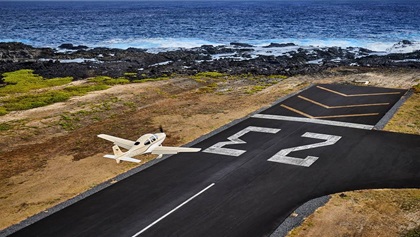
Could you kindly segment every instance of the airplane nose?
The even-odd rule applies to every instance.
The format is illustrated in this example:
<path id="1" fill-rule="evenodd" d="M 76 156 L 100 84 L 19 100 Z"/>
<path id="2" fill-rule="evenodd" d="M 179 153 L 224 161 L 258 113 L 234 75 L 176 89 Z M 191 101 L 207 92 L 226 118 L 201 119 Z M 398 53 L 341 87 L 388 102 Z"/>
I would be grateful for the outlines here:
<path id="1" fill-rule="evenodd" d="M 166 134 L 164 133 L 159 133 L 159 135 L 160 137 L 165 139 L 166 138 Z"/>

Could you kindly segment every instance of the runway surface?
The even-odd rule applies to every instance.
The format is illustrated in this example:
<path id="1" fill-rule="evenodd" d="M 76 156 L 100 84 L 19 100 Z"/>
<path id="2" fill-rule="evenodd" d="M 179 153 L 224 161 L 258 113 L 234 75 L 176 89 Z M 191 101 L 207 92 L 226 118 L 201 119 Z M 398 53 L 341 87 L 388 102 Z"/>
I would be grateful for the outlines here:
<path id="1" fill-rule="evenodd" d="M 198 153 L 187 153 L 175 155 L 35 223 L 11 235 L 14 236 L 242 236 L 269 236 L 289 214 L 306 201 L 328 194 L 349 190 L 373 188 L 420 188 L 420 136 L 369 130 L 406 91 L 401 90 L 335 85 L 317 85 L 194 145 L 204 150 Z M 313 119 L 321 116 L 368 114 L 373 115 L 332 117 Z M 352 99 L 327 90 L 332 90 L 349 95 L 359 94 Z M 324 108 L 317 103 L 329 106 L 349 106 L 330 109 Z M 367 106 L 353 106 L 357 104 L 382 104 Z"/>

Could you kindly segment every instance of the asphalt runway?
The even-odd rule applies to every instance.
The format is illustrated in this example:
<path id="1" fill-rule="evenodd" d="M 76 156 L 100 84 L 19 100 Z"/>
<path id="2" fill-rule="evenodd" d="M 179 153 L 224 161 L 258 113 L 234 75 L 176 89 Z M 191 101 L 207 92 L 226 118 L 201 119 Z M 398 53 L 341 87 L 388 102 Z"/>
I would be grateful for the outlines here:
<path id="1" fill-rule="evenodd" d="M 295 101 L 302 96 L 334 106 L 375 103 L 388 103 L 388 105 L 374 105 L 375 110 L 362 112 L 384 114 L 405 92 L 401 90 L 393 90 L 377 88 L 353 87 L 330 85 L 321 85 L 348 94 L 399 92 L 399 97 L 394 94 L 369 96 L 375 100 L 341 101 L 330 99 L 327 94 L 318 95 L 318 88 L 313 87 L 200 142 L 193 146 L 202 148 L 203 152 L 178 154 L 162 161 L 103 190 L 12 234 L 11 236 L 218 236 L 268 236 L 300 205 L 314 198 L 348 190 L 382 188 L 420 188 L 420 136 L 368 130 L 374 122 L 373 117 L 379 122 L 380 116 L 341 117 L 334 120 L 316 119 L 283 113 L 293 112 L 280 104 L 286 104 L 312 115 L 321 116 L 319 111 L 311 108 L 317 104 L 303 106 Z M 353 107 L 330 113 L 322 112 L 322 116 L 363 113 Z"/>
<path id="2" fill-rule="evenodd" d="M 283 115 L 287 116 L 311 118 L 329 120 L 356 123 L 371 125 L 375 125 L 384 115 L 407 91 L 399 89 L 394 89 L 371 87 L 362 87 L 338 85 L 331 84 L 325 85 L 314 85 L 306 90 L 263 112 L 264 114 Z"/>

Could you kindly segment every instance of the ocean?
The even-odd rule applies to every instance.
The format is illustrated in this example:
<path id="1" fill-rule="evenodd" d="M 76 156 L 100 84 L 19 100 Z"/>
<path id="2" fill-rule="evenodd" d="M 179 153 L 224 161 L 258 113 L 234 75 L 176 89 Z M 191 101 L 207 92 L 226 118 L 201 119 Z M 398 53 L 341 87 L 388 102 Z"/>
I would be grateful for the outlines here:
<path id="1" fill-rule="evenodd" d="M 18 1 L 10 2 L 0 1 L 0 42 L 16 41 L 39 47 L 57 47 L 64 43 L 94 47 L 127 48 L 132 47 L 148 49 L 191 48 L 203 45 L 226 45 L 233 41 L 260 46 L 272 43 L 293 43 L 304 46 L 321 46 L 362 47 L 377 51 L 385 51 L 402 40 L 420 42 L 420 0 L 281 0 L 279 1 L 118 1 L 95 2 L 79 1 L 68 2 L 32 1 L 24 2 Z M 420 49 L 418 45 L 412 50 Z"/>

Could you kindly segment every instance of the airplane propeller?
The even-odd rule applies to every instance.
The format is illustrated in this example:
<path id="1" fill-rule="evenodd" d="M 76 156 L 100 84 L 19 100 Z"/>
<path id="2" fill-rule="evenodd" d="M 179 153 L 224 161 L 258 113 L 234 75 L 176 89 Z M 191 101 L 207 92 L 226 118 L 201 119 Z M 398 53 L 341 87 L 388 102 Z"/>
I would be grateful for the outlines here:
<path id="1" fill-rule="evenodd" d="M 160 125 L 159 128 L 160 132 L 163 133 L 164 133 L 164 131 L 162 125 Z"/>

